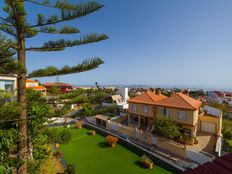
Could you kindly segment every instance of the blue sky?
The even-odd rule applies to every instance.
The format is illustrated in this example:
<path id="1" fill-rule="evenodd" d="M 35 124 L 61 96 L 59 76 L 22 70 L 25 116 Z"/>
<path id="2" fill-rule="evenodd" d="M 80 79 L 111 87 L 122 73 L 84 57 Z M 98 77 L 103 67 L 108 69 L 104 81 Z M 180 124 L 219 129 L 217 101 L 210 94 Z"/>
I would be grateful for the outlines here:
<path id="1" fill-rule="evenodd" d="M 82 33 L 98 32 L 107 34 L 111 39 L 101 42 L 77 47 L 69 48 L 62 52 L 46 53 L 41 53 L 35 52 L 27 54 L 27 63 L 29 72 L 35 69 L 53 65 L 57 66 L 72 65 L 80 62 L 85 58 L 97 56 L 104 58 L 105 64 L 94 70 L 84 73 L 59 77 L 61 81 L 78 85 L 93 85 L 97 81 L 100 85 L 122 84 L 126 85 L 133 84 L 139 84 L 161 86 L 190 87 L 228 89 L 232 89 L 232 23 L 232 0 L 98 0 L 106 6 L 97 12 L 69 23 L 79 28 Z M 76 38 L 80 35 L 66 36 L 49 35 L 43 34 L 33 39 L 28 41 L 28 45 L 38 45 L 50 39 L 67 38 Z M 29 14 L 36 14 L 35 12 L 52 14 L 54 11 L 49 9 L 30 6 Z M 44 78 L 38 79 L 43 82 L 48 81 L 55 81 L 55 78 Z M 31 15 L 28 20 L 33 19 Z"/>

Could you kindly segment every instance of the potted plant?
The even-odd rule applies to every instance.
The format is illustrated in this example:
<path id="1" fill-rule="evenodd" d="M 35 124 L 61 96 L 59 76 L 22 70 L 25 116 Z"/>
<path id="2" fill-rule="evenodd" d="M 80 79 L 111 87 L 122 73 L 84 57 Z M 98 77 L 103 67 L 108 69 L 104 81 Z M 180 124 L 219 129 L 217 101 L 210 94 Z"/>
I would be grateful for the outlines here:
<path id="1" fill-rule="evenodd" d="M 140 159 L 141 162 L 146 168 L 151 169 L 154 167 L 154 164 L 152 160 L 145 154 L 143 154 L 143 155 Z"/>
<path id="2" fill-rule="evenodd" d="M 79 121 L 76 123 L 76 127 L 77 129 L 81 129 L 83 125 L 83 123 Z"/>
<path id="3" fill-rule="evenodd" d="M 94 130 L 90 130 L 89 132 L 88 130 L 88 135 L 92 135 L 92 136 L 96 135 L 96 131 Z"/>

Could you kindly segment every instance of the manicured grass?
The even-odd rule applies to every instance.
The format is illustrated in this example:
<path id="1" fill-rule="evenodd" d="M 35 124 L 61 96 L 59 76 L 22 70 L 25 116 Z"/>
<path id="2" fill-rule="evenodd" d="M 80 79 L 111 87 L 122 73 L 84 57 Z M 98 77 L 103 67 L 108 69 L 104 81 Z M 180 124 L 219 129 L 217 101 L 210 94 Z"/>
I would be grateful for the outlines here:
<path id="1" fill-rule="evenodd" d="M 172 173 L 160 167 L 155 165 L 155 167 L 151 170 L 143 168 L 139 162 L 139 156 L 133 153 L 122 146 L 117 144 L 115 148 L 108 147 L 105 142 L 105 138 L 99 135 L 93 136 L 87 135 L 88 130 L 83 128 L 81 129 L 72 129 L 72 140 L 68 144 L 60 146 L 60 150 L 64 153 L 65 160 L 69 163 L 74 163 L 76 167 L 76 172 L 79 174 L 167 174 Z"/>

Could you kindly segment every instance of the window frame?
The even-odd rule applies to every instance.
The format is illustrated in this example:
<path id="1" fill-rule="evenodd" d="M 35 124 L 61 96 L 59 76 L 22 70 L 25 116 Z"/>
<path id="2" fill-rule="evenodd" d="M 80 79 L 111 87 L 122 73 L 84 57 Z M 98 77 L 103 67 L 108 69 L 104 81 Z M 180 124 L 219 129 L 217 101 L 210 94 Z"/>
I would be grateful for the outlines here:
<path id="1" fill-rule="evenodd" d="M 137 108 L 136 104 L 133 103 L 132 106 L 132 111 L 135 112 L 136 112 Z"/>
<path id="2" fill-rule="evenodd" d="M 142 107 L 143 109 L 143 113 L 148 113 L 149 111 L 148 106 L 147 105 L 143 105 Z M 146 107 L 146 112 L 145 110 Z"/>
<path id="3" fill-rule="evenodd" d="M 162 108 L 161 112 L 162 110 L 161 114 L 162 112 L 162 116 L 166 117 L 170 117 L 170 108 Z M 164 112 L 165 110 L 166 112 Z M 167 112 L 167 111 L 168 111 L 169 112 Z"/>
<path id="4" fill-rule="evenodd" d="M 179 110 L 178 115 L 178 120 L 186 121 L 187 119 L 187 111 L 181 110 Z M 183 116 L 182 114 L 181 117 L 180 116 L 181 113 L 185 113 L 185 119 L 183 119 L 182 115 Z"/>

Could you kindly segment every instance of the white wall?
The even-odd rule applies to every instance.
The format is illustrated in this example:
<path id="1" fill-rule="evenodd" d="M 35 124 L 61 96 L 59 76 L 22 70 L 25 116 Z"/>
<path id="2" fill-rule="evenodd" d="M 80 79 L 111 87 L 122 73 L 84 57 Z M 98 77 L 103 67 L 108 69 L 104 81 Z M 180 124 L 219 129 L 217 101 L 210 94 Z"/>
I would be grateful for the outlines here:
<path id="1" fill-rule="evenodd" d="M 13 90 L 15 91 L 17 88 L 17 77 L 4 76 L 0 76 L 0 82 L 3 81 L 8 80 L 13 81 Z M 5 90 L 5 87 L 4 88 Z M 1 89 L 1 88 L 0 87 L 0 89 Z"/>
<path id="2" fill-rule="evenodd" d="M 125 102 L 129 99 L 129 97 L 128 93 L 129 89 L 127 88 L 121 87 L 123 88 L 118 88 L 120 94 Z"/>

